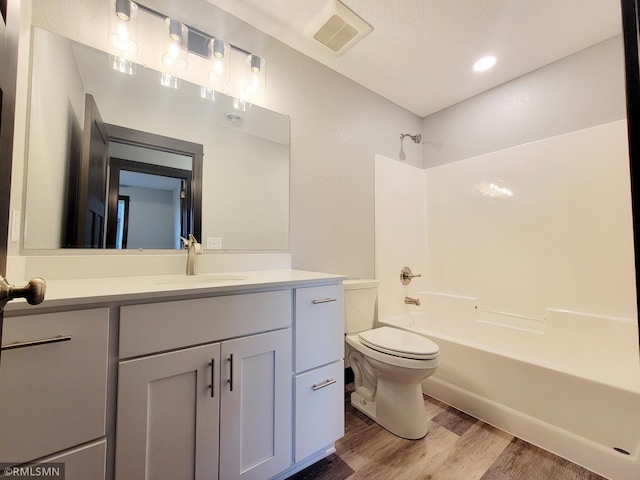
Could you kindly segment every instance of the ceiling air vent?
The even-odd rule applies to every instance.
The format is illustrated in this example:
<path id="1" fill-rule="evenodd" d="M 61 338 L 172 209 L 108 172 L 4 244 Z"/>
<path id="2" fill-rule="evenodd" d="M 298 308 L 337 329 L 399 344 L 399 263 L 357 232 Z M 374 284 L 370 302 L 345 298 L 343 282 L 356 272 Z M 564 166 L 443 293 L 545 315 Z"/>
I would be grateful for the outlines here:
<path id="1" fill-rule="evenodd" d="M 365 21 L 342 3 L 336 0 L 332 0 L 323 10 L 310 26 L 309 29 L 314 39 L 327 47 L 336 55 L 341 55 L 358 42 L 374 29 Z"/>

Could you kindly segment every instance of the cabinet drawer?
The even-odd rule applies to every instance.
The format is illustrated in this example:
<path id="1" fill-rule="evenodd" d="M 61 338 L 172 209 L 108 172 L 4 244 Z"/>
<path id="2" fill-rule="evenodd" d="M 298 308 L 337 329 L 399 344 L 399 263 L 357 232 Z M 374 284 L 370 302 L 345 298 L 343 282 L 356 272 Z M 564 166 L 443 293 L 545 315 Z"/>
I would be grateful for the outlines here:
<path id="1" fill-rule="evenodd" d="M 224 296 L 122 307 L 120 313 L 120 337 L 119 354 L 121 359 L 213 342 L 218 340 L 283 328 L 291 327 L 291 290 L 277 291 Z"/>
<path id="2" fill-rule="evenodd" d="M 101 480 L 105 478 L 106 456 L 106 441 L 105 439 L 70 450 L 58 455 L 41 460 L 37 463 L 47 463 L 51 462 L 64 464 L 64 480 Z"/>
<path id="3" fill-rule="evenodd" d="M 300 373 L 306 370 L 330 363 L 343 358 L 344 354 L 344 292 L 342 284 L 317 287 L 299 288 L 295 290 L 295 372 Z"/>
<path id="4" fill-rule="evenodd" d="M 295 420 L 294 459 L 296 463 L 341 438 L 344 434 L 344 363 L 339 361 L 294 377 L 295 401 Z"/>
<path id="5" fill-rule="evenodd" d="M 3 350 L 0 368 L 0 462 L 23 462 L 44 456 L 105 436 L 106 385 L 108 348 L 108 308 L 4 318 L 5 322 L 2 343 L 6 348 L 15 342 L 44 341 L 27 347 Z M 57 337 L 71 338 L 65 341 L 46 342 Z"/>

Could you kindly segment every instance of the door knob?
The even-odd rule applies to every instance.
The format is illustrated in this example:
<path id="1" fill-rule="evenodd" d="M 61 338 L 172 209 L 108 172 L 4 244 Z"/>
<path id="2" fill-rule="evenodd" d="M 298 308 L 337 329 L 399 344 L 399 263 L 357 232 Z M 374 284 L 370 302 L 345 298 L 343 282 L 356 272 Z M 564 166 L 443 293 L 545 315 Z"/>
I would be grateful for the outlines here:
<path id="1" fill-rule="evenodd" d="M 26 286 L 22 287 L 17 287 L 8 283 L 4 277 L 0 274 L 0 310 L 3 309 L 7 302 L 17 298 L 25 298 L 28 303 L 32 305 L 40 304 L 45 299 L 46 283 L 42 278 L 37 277 L 30 280 Z"/>

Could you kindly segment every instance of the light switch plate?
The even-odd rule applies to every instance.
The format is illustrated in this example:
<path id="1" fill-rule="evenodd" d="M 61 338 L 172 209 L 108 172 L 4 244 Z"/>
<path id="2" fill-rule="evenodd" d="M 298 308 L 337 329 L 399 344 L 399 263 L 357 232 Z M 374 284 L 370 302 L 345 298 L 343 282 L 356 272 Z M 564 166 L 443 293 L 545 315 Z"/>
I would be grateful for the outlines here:
<path id="1" fill-rule="evenodd" d="M 222 249 L 222 237 L 207 237 L 206 249 Z"/>

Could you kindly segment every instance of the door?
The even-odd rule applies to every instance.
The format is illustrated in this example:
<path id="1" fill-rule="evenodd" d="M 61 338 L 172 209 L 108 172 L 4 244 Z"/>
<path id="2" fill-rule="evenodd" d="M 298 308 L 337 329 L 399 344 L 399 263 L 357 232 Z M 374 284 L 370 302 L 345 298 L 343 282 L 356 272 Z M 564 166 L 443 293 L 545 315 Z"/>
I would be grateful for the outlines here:
<path id="1" fill-rule="evenodd" d="M 4 281 L 6 273 L 6 266 L 8 242 L 9 206 L 12 158 L 16 78 L 18 25 L 19 12 L 13 11 L 18 9 L 19 1 L 15 0 L 8 6 L 6 0 L 0 0 L 0 65 L 3 65 L 0 69 L 0 283 Z M 0 290 L 0 339 L 2 336 L 4 295 Z M 11 23 L 7 23 L 9 19 Z"/>
<path id="2" fill-rule="evenodd" d="M 0 153 L 0 340 L 2 336 L 3 312 L 6 302 L 18 297 L 26 297 L 31 304 L 40 303 L 44 298 L 45 287 L 43 279 L 34 279 L 26 287 L 16 288 L 8 283 L 5 278 L 7 263 L 9 212 L 12 158 L 14 127 L 17 69 L 18 36 L 20 12 L 20 0 L 0 0 Z"/>
<path id="3" fill-rule="evenodd" d="M 636 285 L 638 309 L 640 312 L 640 193 L 640 142 L 640 59 L 639 55 L 640 35 L 640 0 L 622 0 L 622 16 L 625 56 L 627 111 L 627 118 L 629 147 L 634 237 L 636 276 Z"/>
<path id="4" fill-rule="evenodd" d="M 222 343 L 222 361 L 220 421 L 220 480 L 243 479 L 262 480 L 272 477 L 289 467 L 291 463 L 291 438 L 292 434 L 291 401 L 291 330 L 287 329 L 240 338 Z"/>
<path id="5" fill-rule="evenodd" d="M 69 203 L 76 208 L 70 208 L 68 213 L 70 218 L 67 222 L 67 245 L 84 248 L 100 248 L 104 247 L 106 212 L 106 199 L 108 144 L 108 134 L 95 101 L 88 93 L 85 97 L 85 112 L 81 154 L 78 165 L 72 165 L 72 172 L 76 179 L 75 186 L 72 181 L 69 193 L 71 199 Z"/>
<path id="6" fill-rule="evenodd" d="M 201 480 L 217 478 L 218 466 L 218 436 L 220 392 L 219 387 L 220 343 L 215 343 L 121 362 L 119 366 L 116 444 L 116 480 L 144 479 L 169 480 Z"/>

